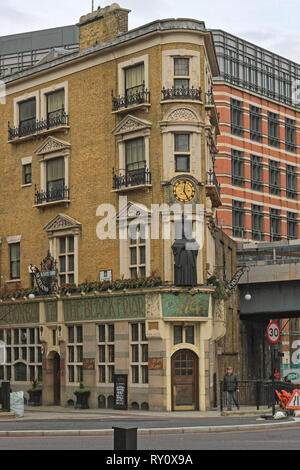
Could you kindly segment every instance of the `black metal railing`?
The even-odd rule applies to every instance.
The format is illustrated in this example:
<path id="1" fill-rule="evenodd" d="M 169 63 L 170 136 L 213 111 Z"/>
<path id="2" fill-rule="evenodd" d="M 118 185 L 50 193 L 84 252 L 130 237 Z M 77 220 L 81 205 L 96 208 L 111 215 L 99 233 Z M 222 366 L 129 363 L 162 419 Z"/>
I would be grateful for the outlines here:
<path id="1" fill-rule="evenodd" d="M 261 406 L 270 407 L 276 403 L 280 404 L 275 391 L 276 389 L 279 393 L 283 390 L 291 394 L 293 390 L 299 388 L 299 384 L 295 384 L 281 381 L 263 380 L 244 380 L 242 381 L 238 381 L 238 387 L 239 391 L 237 394 L 238 404 L 241 406 L 255 406 L 259 410 Z M 224 388 L 224 382 L 220 381 L 219 400 L 219 404 L 221 412 L 225 408 L 227 408 L 227 400 L 226 391 Z"/>
<path id="2" fill-rule="evenodd" d="M 65 185 L 61 186 L 52 188 L 45 191 L 38 191 L 36 185 L 35 188 L 35 205 L 38 205 L 50 202 L 60 201 L 65 200 L 69 200 L 70 191 L 68 187 Z"/>
<path id="3" fill-rule="evenodd" d="M 125 94 L 124 96 L 114 97 L 113 94 L 113 90 L 112 93 L 112 111 L 117 111 L 124 108 L 129 108 L 127 107 L 136 105 L 145 104 L 150 104 L 150 91 L 146 89 L 144 85 L 143 85 L 141 90 L 137 90 L 136 92 L 130 94 L 126 93 Z"/>
<path id="4" fill-rule="evenodd" d="M 146 168 L 142 168 L 134 170 L 126 171 L 122 174 L 117 175 L 113 168 L 113 189 L 120 189 L 124 187 L 130 187 L 148 184 L 151 184 L 151 172 Z"/>
<path id="5" fill-rule="evenodd" d="M 207 173 L 206 180 L 206 184 L 209 185 L 215 185 L 219 198 L 221 194 L 220 184 L 219 184 L 215 173 L 214 170 L 210 169 Z"/>
<path id="6" fill-rule="evenodd" d="M 172 88 L 167 88 L 163 87 L 162 92 L 162 100 L 184 99 L 189 99 L 194 100 L 201 101 L 201 94 L 202 96 L 201 88 L 194 88 L 192 85 L 192 88 L 178 87 L 178 88 L 173 86 Z"/>
<path id="7" fill-rule="evenodd" d="M 10 127 L 10 122 L 8 122 L 8 139 L 11 140 L 32 135 L 47 130 L 62 126 L 69 126 L 69 117 L 63 110 L 59 113 L 55 112 L 55 115 L 51 116 L 50 115 L 45 119 L 39 121 L 37 120 L 32 120 L 25 123 L 21 123 L 18 127 Z"/>

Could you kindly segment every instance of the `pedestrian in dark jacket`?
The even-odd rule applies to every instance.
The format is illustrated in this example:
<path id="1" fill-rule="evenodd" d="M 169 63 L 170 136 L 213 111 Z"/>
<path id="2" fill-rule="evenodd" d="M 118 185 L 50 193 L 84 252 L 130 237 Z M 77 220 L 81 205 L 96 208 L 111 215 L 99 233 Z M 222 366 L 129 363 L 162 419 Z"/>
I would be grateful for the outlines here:
<path id="1" fill-rule="evenodd" d="M 239 405 L 237 395 L 237 391 L 239 393 L 237 376 L 233 373 L 233 369 L 230 365 L 228 368 L 227 366 L 227 371 L 224 377 L 223 382 L 224 391 L 226 391 L 227 397 L 227 408 L 230 412 L 232 410 L 231 397 L 238 410 L 239 409 Z"/>

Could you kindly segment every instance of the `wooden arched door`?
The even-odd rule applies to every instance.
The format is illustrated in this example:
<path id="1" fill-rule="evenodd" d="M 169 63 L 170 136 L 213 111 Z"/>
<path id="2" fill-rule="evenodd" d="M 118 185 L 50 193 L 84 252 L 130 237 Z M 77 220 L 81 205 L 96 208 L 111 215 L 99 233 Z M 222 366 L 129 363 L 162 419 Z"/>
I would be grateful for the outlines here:
<path id="1" fill-rule="evenodd" d="M 186 349 L 182 349 L 173 354 L 171 361 L 172 381 L 172 410 L 198 410 L 198 357 L 191 351 Z"/>

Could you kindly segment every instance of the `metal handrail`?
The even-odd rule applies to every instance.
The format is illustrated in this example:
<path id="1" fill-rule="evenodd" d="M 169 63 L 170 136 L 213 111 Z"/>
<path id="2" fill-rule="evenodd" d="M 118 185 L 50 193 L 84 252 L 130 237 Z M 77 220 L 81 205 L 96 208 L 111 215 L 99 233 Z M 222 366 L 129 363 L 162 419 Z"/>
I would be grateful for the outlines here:
<path id="1" fill-rule="evenodd" d="M 174 86 L 171 88 L 167 88 L 163 87 L 162 92 L 162 99 L 164 100 L 179 99 L 189 99 L 201 101 L 201 96 L 202 92 L 201 87 L 197 88 L 192 87 L 190 88 L 181 87 L 179 88 L 175 88 Z"/>
<path id="2" fill-rule="evenodd" d="M 118 176 L 116 173 L 113 167 L 113 189 L 119 189 L 123 187 L 131 187 L 140 185 L 151 184 L 151 172 L 145 167 L 137 169 L 131 170 L 126 170 L 123 175 L 121 172 Z"/>

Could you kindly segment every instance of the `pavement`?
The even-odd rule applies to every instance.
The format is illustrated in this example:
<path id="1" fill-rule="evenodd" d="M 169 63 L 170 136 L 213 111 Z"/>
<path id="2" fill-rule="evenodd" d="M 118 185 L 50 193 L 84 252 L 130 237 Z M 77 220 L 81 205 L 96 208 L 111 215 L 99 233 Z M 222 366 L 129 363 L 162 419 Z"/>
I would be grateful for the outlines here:
<path id="1" fill-rule="evenodd" d="M 138 434 L 162 434 L 212 432 L 219 432 L 245 430 L 252 430 L 264 428 L 271 428 L 300 426 L 300 418 L 296 411 L 295 416 L 287 416 L 283 419 L 273 419 L 271 408 L 262 408 L 258 410 L 254 407 L 242 407 L 238 410 L 220 412 L 219 409 L 204 411 L 159 412 L 128 410 L 96 409 L 83 410 L 66 407 L 50 406 L 31 407 L 24 405 L 24 417 L 15 417 L 13 412 L 8 413 L 0 412 L 0 437 L 15 436 L 21 437 L 28 436 L 55 436 L 66 435 L 70 436 L 79 435 L 91 436 L 108 435 L 113 435 L 114 431 L 113 427 L 131 428 L 136 426 Z"/>

